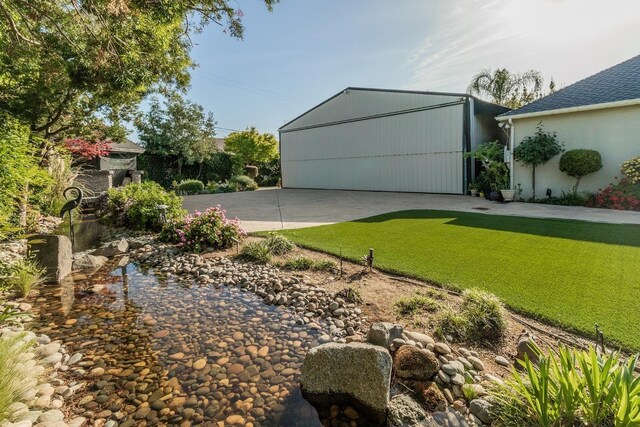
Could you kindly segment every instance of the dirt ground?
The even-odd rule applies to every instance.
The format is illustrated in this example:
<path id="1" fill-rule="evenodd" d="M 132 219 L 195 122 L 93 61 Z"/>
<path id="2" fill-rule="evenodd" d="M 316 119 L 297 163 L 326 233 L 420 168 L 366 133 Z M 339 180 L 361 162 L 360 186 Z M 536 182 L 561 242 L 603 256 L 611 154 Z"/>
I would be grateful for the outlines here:
<path id="1" fill-rule="evenodd" d="M 337 257 L 301 248 L 297 248 L 285 256 L 273 257 L 271 264 L 283 264 L 286 259 L 303 256 L 316 260 L 332 260 L 337 268 L 330 271 L 300 271 L 291 273 L 308 277 L 315 283 L 333 293 L 349 288 L 356 289 L 362 299 L 360 307 L 366 317 L 365 326 L 360 333 L 365 333 L 371 323 L 378 321 L 386 321 L 401 324 L 406 330 L 422 332 L 435 337 L 435 319 L 441 310 L 429 311 L 410 317 L 399 316 L 395 311 L 394 304 L 398 299 L 420 293 L 429 295 L 438 302 L 441 308 L 450 307 L 455 310 L 461 303 L 461 299 L 458 295 L 426 282 L 394 276 L 376 270 L 370 271 L 362 265 L 347 261 L 342 261 Z M 556 348 L 561 344 L 582 347 L 595 343 L 589 340 L 561 329 L 547 325 L 530 318 L 508 311 L 507 334 L 501 342 L 482 346 L 472 343 L 449 343 L 454 350 L 460 347 L 478 351 L 484 361 L 488 372 L 503 377 L 510 373 L 510 369 L 494 363 L 495 356 L 502 355 L 514 364 L 518 339 L 525 332 L 532 334 L 539 347 L 544 351 Z M 224 251 L 225 255 L 231 256 L 236 254 L 237 248 Z M 249 237 L 245 243 L 261 239 L 257 237 Z M 342 275 L 339 271 L 342 263 Z"/>

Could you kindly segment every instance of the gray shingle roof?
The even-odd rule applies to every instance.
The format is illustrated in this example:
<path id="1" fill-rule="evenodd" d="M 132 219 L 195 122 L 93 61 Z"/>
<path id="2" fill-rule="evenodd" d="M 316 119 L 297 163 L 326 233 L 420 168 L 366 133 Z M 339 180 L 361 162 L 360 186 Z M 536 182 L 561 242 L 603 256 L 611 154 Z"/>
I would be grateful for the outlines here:
<path id="1" fill-rule="evenodd" d="M 636 99 L 640 99 L 640 54 L 626 61 L 579 81 L 543 98 L 537 100 L 518 109 L 510 111 L 501 115 L 502 117 L 582 106 Z"/>
<path id="2" fill-rule="evenodd" d="M 118 153 L 132 153 L 139 154 L 144 153 L 145 149 L 139 145 L 127 139 L 123 141 L 118 143 L 113 143 L 111 146 L 111 152 Z"/>

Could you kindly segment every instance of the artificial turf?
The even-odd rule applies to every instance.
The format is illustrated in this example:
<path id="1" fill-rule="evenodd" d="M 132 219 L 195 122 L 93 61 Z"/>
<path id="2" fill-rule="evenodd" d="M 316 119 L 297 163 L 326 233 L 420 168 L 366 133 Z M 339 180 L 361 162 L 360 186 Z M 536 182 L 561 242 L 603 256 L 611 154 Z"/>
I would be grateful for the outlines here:
<path id="1" fill-rule="evenodd" d="M 609 341 L 629 350 L 640 350 L 640 225 L 607 224 L 568 220 L 542 219 L 444 211 L 419 210 L 396 212 L 349 222 L 303 229 L 287 230 L 281 233 L 303 246 L 334 254 L 342 253 L 346 259 L 361 260 L 370 247 L 375 249 L 375 264 L 378 268 L 436 282 L 457 288 L 478 287 L 497 294 L 510 308 L 592 336 L 597 322 Z"/>

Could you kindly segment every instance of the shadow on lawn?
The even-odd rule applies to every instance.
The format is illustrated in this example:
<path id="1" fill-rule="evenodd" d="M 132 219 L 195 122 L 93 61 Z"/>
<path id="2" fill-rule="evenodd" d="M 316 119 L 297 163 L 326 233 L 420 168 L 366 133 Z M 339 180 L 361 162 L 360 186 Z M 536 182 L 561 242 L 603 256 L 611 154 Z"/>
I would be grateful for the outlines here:
<path id="1" fill-rule="evenodd" d="M 554 219 L 544 219 L 462 212 L 431 210 L 407 210 L 351 221 L 357 223 L 377 223 L 397 219 L 450 219 L 446 224 L 459 226 L 527 234 L 568 239 L 581 241 L 640 247 L 640 225 L 628 224 L 611 224 L 572 220 Z"/>

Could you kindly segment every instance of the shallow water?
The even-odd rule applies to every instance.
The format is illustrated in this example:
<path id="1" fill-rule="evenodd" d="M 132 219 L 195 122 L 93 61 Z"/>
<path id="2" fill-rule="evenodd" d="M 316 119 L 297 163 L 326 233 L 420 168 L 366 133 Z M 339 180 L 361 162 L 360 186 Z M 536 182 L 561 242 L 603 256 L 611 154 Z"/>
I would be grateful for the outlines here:
<path id="1" fill-rule="evenodd" d="M 308 349 L 319 344 L 320 332 L 295 324 L 294 316 L 281 307 L 268 306 L 256 295 L 233 288 L 196 284 L 185 285 L 156 275 L 151 271 L 144 273 L 134 263 L 122 268 L 98 273 L 89 278 L 78 274 L 72 283 L 42 288 L 36 307 L 40 307 L 39 330 L 64 342 L 71 354 L 79 352 L 85 355 L 79 364 L 90 378 L 89 393 L 92 397 L 80 399 L 78 414 L 97 418 L 117 420 L 121 425 L 216 425 L 217 420 L 267 426 L 321 426 L 316 409 L 302 398 L 298 385 L 299 369 Z"/>

